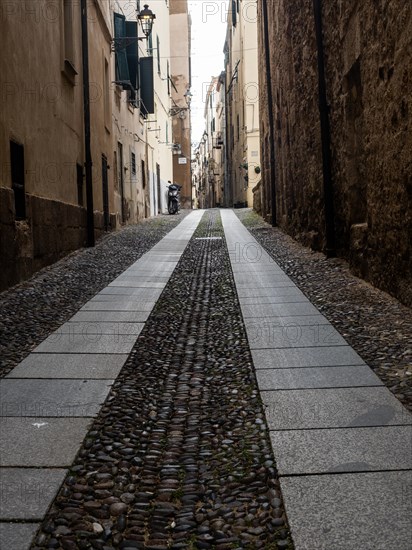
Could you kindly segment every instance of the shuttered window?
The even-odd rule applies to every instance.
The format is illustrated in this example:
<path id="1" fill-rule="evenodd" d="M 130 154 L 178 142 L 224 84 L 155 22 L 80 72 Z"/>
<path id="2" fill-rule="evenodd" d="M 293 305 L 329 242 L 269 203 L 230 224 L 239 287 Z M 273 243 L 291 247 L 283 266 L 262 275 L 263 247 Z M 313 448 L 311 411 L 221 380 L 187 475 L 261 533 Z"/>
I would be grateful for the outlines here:
<path id="1" fill-rule="evenodd" d="M 160 40 L 158 34 L 156 39 L 157 41 L 157 71 L 160 75 L 161 72 L 160 57 Z"/>
<path id="2" fill-rule="evenodd" d="M 153 71 L 153 57 L 145 57 L 140 59 L 140 82 L 141 104 L 141 112 L 143 116 L 147 116 L 147 114 L 154 114 L 154 94 Z"/>
<path id="3" fill-rule="evenodd" d="M 126 21 L 126 34 L 128 38 L 130 38 L 128 46 L 126 48 L 127 63 L 128 65 L 131 87 L 129 98 L 130 102 L 137 106 L 136 102 L 137 98 L 136 89 L 137 91 L 139 86 L 138 69 L 138 52 L 137 29 L 137 23 L 133 21 Z"/>
<path id="4" fill-rule="evenodd" d="M 130 83 L 129 65 L 128 66 L 126 49 L 121 39 L 127 36 L 126 31 L 126 21 L 125 16 L 114 12 L 115 49 L 116 78 L 116 82 L 121 85 Z"/>

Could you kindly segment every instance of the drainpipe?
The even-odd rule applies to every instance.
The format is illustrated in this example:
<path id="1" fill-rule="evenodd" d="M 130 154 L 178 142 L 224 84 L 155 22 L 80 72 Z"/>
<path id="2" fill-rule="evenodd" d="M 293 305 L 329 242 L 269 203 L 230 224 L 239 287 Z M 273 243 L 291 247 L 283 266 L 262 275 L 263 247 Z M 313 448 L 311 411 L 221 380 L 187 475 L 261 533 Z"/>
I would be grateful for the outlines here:
<path id="1" fill-rule="evenodd" d="M 93 202 L 92 160 L 91 153 L 90 107 L 89 72 L 89 62 L 87 8 L 87 0 L 81 0 L 81 19 L 82 41 L 82 58 L 83 80 L 84 121 L 85 157 L 86 187 L 87 217 L 87 245 L 92 248 L 95 244 L 94 225 Z"/>
<path id="2" fill-rule="evenodd" d="M 273 98 L 271 82 L 272 80 L 271 74 L 270 55 L 269 33 L 268 24 L 268 17 L 267 0 L 261 0 L 263 27 L 264 25 L 264 33 L 265 55 L 266 83 L 268 103 L 269 133 L 270 153 L 271 204 L 271 222 L 272 226 L 277 226 L 276 197 L 276 167 L 275 163 L 276 159 L 275 154 L 275 125 L 273 105 Z"/>
<path id="3" fill-rule="evenodd" d="M 331 164 L 331 142 L 329 112 L 329 106 L 327 100 L 325 71 L 324 52 L 322 24 L 322 0 L 313 0 L 317 47 L 319 102 L 319 106 L 321 130 L 323 172 L 324 202 L 325 213 L 326 253 L 327 257 L 336 257 L 334 217 L 333 183 Z"/>

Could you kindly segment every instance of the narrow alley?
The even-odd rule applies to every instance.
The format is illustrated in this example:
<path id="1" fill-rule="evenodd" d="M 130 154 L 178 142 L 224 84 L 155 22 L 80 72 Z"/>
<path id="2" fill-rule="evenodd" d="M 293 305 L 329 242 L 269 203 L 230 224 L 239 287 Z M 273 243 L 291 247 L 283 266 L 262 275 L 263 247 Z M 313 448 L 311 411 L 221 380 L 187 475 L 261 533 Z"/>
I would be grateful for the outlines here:
<path id="1" fill-rule="evenodd" d="M 0 0 L 0 550 L 412 550 L 412 0 L 404 0 L 97 0 Z"/>
<path id="2" fill-rule="evenodd" d="M 1 550 L 114 548 L 181 549 L 345 549 L 410 548 L 412 467 L 410 449 L 412 416 L 391 392 L 359 355 L 356 337 L 352 347 L 330 321 L 327 309 L 340 310 L 339 294 L 330 297 L 323 316 L 295 282 L 278 266 L 285 258 L 267 253 L 273 246 L 304 261 L 307 249 L 277 242 L 275 230 L 266 224 L 264 248 L 239 219 L 258 235 L 251 212 L 214 209 L 152 220 L 107 237 L 93 249 L 78 251 L 1 295 L 0 323 L 10 336 L 2 341 L 1 420 L 0 438 L 1 452 L 0 546 Z M 381 353 L 402 363 L 403 345 L 412 325 L 410 310 L 376 289 L 363 304 L 353 303 L 352 308 L 384 307 L 388 318 L 377 317 L 381 327 L 390 320 L 398 327 L 389 351 L 371 335 L 366 340 Z M 328 288 L 344 276 L 352 278 L 347 285 L 367 285 L 335 264 L 334 268 L 311 277 Z M 392 389 L 406 405 L 412 404 L 407 386 Z M 31 341 L 24 334 L 34 317 L 38 331 Z M 103 277 L 100 262 L 107 259 L 108 271 Z M 118 255 L 109 266 L 111 251 Z M 43 312 L 37 294 L 43 295 Z M 295 269 L 298 280 L 305 273 Z"/>

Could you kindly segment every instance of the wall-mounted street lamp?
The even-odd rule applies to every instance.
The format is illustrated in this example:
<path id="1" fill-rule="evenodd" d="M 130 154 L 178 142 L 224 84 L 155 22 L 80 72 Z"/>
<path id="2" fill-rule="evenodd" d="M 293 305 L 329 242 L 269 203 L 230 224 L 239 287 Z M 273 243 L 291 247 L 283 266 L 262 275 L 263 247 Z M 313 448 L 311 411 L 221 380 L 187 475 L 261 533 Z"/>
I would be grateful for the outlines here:
<path id="1" fill-rule="evenodd" d="M 189 87 L 184 95 L 185 101 L 189 108 L 193 95 L 190 90 Z"/>
<path id="2" fill-rule="evenodd" d="M 137 17 L 141 24 L 144 35 L 148 39 L 152 31 L 153 24 L 156 17 L 154 13 L 150 10 L 148 5 L 146 3 L 143 10 L 141 10 Z"/>
<path id="3" fill-rule="evenodd" d="M 145 4 L 144 9 L 137 13 L 137 19 L 141 24 L 144 36 L 139 37 L 137 26 L 135 29 L 134 36 L 126 36 L 127 24 L 131 23 L 133 22 L 127 22 L 123 15 L 115 13 L 115 37 L 112 46 L 112 51 L 122 54 L 124 49 L 138 41 L 147 40 L 151 34 L 154 20 L 156 16 L 149 8 L 148 4 Z"/>

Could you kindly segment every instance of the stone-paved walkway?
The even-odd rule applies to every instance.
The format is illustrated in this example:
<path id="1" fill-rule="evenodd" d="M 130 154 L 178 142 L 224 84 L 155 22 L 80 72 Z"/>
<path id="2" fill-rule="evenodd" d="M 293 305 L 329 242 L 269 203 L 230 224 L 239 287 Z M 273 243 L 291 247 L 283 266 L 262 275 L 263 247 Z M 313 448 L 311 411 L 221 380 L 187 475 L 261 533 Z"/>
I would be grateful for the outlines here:
<path id="1" fill-rule="evenodd" d="M 411 549 L 411 416 L 256 242 L 231 211 L 221 211 L 224 233 L 214 210 L 199 223 L 203 212 L 194 212 L 156 246 L 97 295 L 0 382 L 2 401 L 0 439 L 0 549 L 27 550 L 34 536 L 32 548 L 175 548 L 232 548 L 292 548 L 284 516 L 278 474 L 295 546 L 299 549 Z M 271 452 L 266 425 L 270 429 Z"/>
<path id="2" fill-rule="evenodd" d="M 335 550 L 412 549 L 412 416 L 384 386 L 380 380 L 254 239 L 232 211 L 222 211 L 222 217 L 238 293 L 268 424 L 287 514 L 295 547 L 300 550 Z"/>

